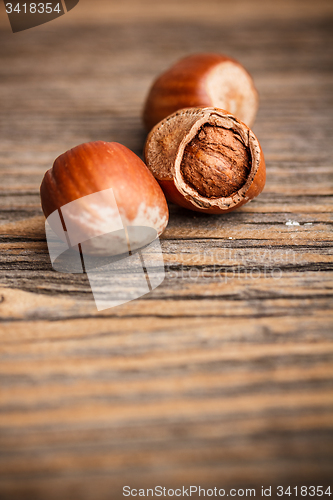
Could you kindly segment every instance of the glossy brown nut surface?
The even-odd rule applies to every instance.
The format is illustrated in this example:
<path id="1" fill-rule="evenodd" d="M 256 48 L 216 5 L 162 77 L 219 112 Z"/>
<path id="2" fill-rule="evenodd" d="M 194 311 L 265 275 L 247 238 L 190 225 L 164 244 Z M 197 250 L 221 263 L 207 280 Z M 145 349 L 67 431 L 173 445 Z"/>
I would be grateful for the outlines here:
<path id="1" fill-rule="evenodd" d="M 250 127 L 253 123 L 258 109 L 258 95 L 251 76 L 239 62 L 222 54 L 204 53 L 192 55 L 180 60 L 156 79 L 150 90 L 145 103 L 143 115 L 144 123 L 148 131 L 159 122 L 179 109 L 190 107 L 215 107 L 227 110 Z"/>
<path id="2" fill-rule="evenodd" d="M 160 184 L 168 200 L 191 210 L 215 214 L 226 213 L 243 205 L 258 195 L 264 188 L 266 176 L 264 157 L 258 140 L 251 130 L 243 123 L 226 111 L 215 108 L 189 108 L 178 111 L 155 126 L 148 136 L 145 147 L 145 156 L 146 164 Z M 210 128 L 214 133 L 210 136 Z"/>
<path id="3" fill-rule="evenodd" d="M 46 172 L 40 190 L 42 206 L 44 213 L 47 218 L 55 211 L 65 206 L 70 207 L 76 205 L 77 209 L 68 212 L 69 221 L 80 234 L 100 234 L 108 232 L 108 228 L 112 227 L 112 218 L 120 215 L 122 226 L 143 226 L 155 229 L 158 236 L 162 233 L 168 222 L 168 209 L 165 197 L 160 187 L 146 166 L 137 155 L 121 144 L 98 141 L 80 145 L 68 151 L 57 158 L 52 168 Z M 113 201 L 108 194 L 111 187 L 116 202 L 108 204 L 108 200 Z M 96 198 L 88 197 L 94 193 L 102 193 L 96 204 Z M 79 200 L 77 204 L 70 203 Z M 105 192 L 109 197 L 104 196 Z"/>

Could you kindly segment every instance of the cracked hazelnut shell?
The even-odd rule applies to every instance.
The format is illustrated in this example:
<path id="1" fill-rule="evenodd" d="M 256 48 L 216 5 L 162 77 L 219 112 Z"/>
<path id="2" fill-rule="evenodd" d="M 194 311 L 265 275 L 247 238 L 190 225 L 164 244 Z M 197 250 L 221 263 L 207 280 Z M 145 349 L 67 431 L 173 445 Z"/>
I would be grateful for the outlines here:
<path id="1" fill-rule="evenodd" d="M 180 109 L 191 107 L 215 107 L 226 110 L 251 127 L 254 121 L 258 107 L 258 95 L 251 76 L 239 62 L 225 55 L 212 53 L 200 53 L 183 58 L 158 77 L 151 87 L 144 106 L 143 121 L 148 131 L 163 119 Z"/>
<path id="2" fill-rule="evenodd" d="M 158 236 L 163 232 L 168 222 L 168 209 L 165 197 L 160 187 L 142 160 L 130 150 L 121 144 L 99 141 L 79 145 L 59 156 L 55 161 L 52 168 L 45 173 L 40 190 L 42 208 L 46 218 L 66 205 L 68 207 L 76 206 L 75 210 L 67 210 L 68 221 L 74 234 L 82 235 L 88 240 L 91 236 L 105 234 L 112 230 L 114 223 L 112 219 L 120 216 L 122 224 L 125 228 L 129 226 L 154 228 Z M 116 208 L 112 206 L 110 197 L 103 195 L 112 187 Z M 98 253 L 100 249 L 94 247 L 94 239 L 91 239 L 91 253 Z M 88 197 L 94 193 L 102 193 L 96 204 L 96 198 Z M 78 204 L 67 205 L 76 200 L 80 200 Z M 62 224 L 66 226 L 64 217 Z M 62 228 L 67 231 L 66 227 Z"/>
<path id="3" fill-rule="evenodd" d="M 208 108 L 189 108 L 178 111 L 163 120 L 153 128 L 147 139 L 144 152 L 146 164 L 162 188 L 168 200 L 183 207 L 196 211 L 217 214 L 229 212 L 243 205 L 257 196 L 264 188 L 266 176 L 264 156 L 258 140 L 252 131 L 243 123 L 225 110 L 210 107 Z"/>

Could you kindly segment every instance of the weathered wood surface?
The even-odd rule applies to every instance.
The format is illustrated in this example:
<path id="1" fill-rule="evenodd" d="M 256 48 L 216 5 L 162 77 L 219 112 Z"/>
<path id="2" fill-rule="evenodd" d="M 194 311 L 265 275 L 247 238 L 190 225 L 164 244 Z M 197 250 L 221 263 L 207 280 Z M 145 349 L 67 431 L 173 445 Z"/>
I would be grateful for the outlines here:
<path id="1" fill-rule="evenodd" d="M 67 16 L 45 26 L 13 35 L 4 16 L 1 21 L 0 114 L 0 498 L 65 499 L 120 499 L 123 485 L 138 487 L 193 485 L 227 488 L 256 486 L 258 497 L 261 485 L 329 484 L 333 469 L 332 216 L 332 59 L 332 5 L 328 2 L 235 2 L 227 8 L 226 3 L 156 3 L 127 1 L 111 8 L 111 2 L 94 1 L 94 7 L 83 1 Z M 261 96 L 261 107 L 254 129 L 266 154 L 268 177 L 266 189 L 257 200 L 226 216 L 208 216 L 170 207 L 170 223 L 161 241 L 167 273 L 163 285 L 144 298 L 97 313 L 86 276 L 54 273 L 48 256 L 38 190 L 43 174 L 57 155 L 76 144 L 97 139 L 119 141 L 141 155 L 144 138 L 140 117 L 144 97 L 154 76 L 182 55 L 198 51 L 221 51 L 239 59 L 252 72 Z M 300 225 L 285 225 L 290 219 Z"/>

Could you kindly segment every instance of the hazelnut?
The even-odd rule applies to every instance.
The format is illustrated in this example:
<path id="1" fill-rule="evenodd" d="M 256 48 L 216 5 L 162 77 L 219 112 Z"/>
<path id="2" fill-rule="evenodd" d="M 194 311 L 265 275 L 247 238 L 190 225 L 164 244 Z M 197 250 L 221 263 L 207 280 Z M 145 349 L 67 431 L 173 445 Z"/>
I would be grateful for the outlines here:
<path id="1" fill-rule="evenodd" d="M 239 207 L 255 197 L 263 190 L 265 183 L 265 164 L 263 154 L 257 138 L 247 126 L 225 110 L 211 108 L 188 108 L 176 112 L 156 125 L 148 136 L 145 147 L 145 156 L 146 164 L 160 184 L 168 200 L 181 206 L 192 210 L 216 214 L 228 212 Z"/>
<path id="2" fill-rule="evenodd" d="M 159 122 L 179 109 L 190 107 L 215 107 L 227 110 L 250 127 L 253 123 L 257 112 L 258 104 L 258 95 L 251 77 L 241 64 L 235 60 L 221 54 L 205 53 L 191 55 L 179 61 L 156 79 L 151 88 L 146 101 L 143 115 L 144 123 L 148 131 Z"/>
<path id="3" fill-rule="evenodd" d="M 85 250 L 93 254 L 123 253 L 127 248 L 125 231 L 128 226 L 132 227 L 132 242 L 134 228 L 148 228 L 148 233 L 144 231 L 136 231 L 136 249 L 150 242 L 163 232 L 168 222 L 168 208 L 163 192 L 149 170 L 137 155 L 121 144 L 98 141 L 80 145 L 59 156 L 55 161 L 52 168 L 46 172 L 40 188 L 42 209 L 54 232 L 62 239 L 65 230 L 68 234 L 71 246 L 86 241 Z M 48 216 L 59 210 L 63 228 L 57 231 L 56 224 L 52 227 L 53 218 Z M 98 237 L 115 231 L 120 237 L 111 239 L 108 245 Z M 105 248 L 111 245 L 115 248 Z"/>

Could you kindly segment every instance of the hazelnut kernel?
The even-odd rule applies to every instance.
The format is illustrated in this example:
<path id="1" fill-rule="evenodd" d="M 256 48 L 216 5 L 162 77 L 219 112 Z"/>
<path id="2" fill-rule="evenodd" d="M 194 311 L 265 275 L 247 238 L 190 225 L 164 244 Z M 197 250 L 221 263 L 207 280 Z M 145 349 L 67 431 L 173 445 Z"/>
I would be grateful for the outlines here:
<path id="1" fill-rule="evenodd" d="M 176 112 L 162 121 L 154 127 L 148 136 L 145 147 L 145 159 L 148 167 L 158 181 L 169 201 L 192 210 L 216 214 L 229 212 L 239 207 L 257 196 L 264 188 L 266 175 L 264 158 L 258 140 L 250 129 L 243 123 L 226 111 L 218 108 L 188 108 Z"/>

